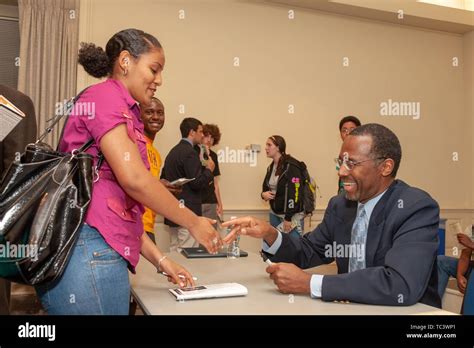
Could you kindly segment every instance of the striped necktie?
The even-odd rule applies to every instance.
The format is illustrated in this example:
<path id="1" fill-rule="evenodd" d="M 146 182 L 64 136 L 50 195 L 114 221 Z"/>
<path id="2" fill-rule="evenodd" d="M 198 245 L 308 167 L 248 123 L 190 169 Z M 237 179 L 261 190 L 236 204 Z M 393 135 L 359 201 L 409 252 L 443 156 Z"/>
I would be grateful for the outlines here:
<path id="1" fill-rule="evenodd" d="M 358 210 L 356 219 L 353 225 L 351 235 L 351 245 L 349 259 L 349 272 L 351 272 L 362 269 L 366 268 L 365 261 L 365 248 L 367 235 L 368 225 L 366 219 L 366 213 L 364 207 L 364 205 L 360 205 Z"/>

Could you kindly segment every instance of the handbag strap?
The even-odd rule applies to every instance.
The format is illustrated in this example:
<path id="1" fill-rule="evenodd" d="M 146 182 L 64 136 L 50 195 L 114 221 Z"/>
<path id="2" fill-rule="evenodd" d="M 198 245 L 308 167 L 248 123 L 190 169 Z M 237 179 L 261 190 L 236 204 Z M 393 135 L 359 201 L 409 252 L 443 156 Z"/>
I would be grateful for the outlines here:
<path id="1" fill-rule="evenodd" d="M 76 102 L 83 93 L 88 88 L 85 88 L 75 97 L 68 101 L 66 105 L 67 109 L 65 113 L 61 113 L 48 120 L 47 121 L 47 122 L 51 122 L 50 124 L 40 136 L 36 142 L 41 142 L 54 128 L 57 123 L 66 115 L 66 119 L 58 142 L 58 146 L 63 136 L 65 123 L 66 124 L 70 114 Z"/>
<path id="2" fill-rule="evenodd" d="M 101 151 L 99 150 L 98 154 L 97 155 L 98 160 L 95 169 L 95 170 L 98 175 L 98 172 L 102 165 L 105 158 Z M 88 141 L 78 149 L 76 150 L 79 152 L 84 152 L 91 147 L 94 143 L 94 139 L 92 138 Z"/>
<path id="3" fill-rule="evenodd" d="M 78 149 L 76 150 L 79 152 L 84 152 L 90 148 L 94 143 L 94 139 L 92 138 L 88 141 Z"/>
<path id="4" fill-rule="evenodd" d="M 57 151 L 59 150 L 59 145 L 61 142 L 63 137 L 66 124 L 73 109 L 75 104 L 80 97 L 89 87 L 86 87 L 73 98 L 67 102 L 67 108 L 66 112 L 58 115 L 50 119 L 51 123 L 40 136 L 36 142 L 42 141 L 54 128 L 63 117 L 66 116 L 61 132 L 58 142 Z M 76 151 L 83 152 L 90 148 L 94 144 L 94 140 L 95 139 L 91 138 L 83 145 Z M 99 148 L 98 156 L 97 154 L 98 160 L 96 167 L 97 172 L 99 170 L 104 160 L 104 157 L 102 153 Z"/>

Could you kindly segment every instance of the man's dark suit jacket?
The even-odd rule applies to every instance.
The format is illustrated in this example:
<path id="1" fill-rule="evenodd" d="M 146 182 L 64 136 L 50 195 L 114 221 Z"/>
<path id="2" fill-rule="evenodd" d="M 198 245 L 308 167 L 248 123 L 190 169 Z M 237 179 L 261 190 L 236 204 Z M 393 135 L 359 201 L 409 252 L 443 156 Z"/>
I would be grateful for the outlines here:
<path id="1" fill-rule="evenodd" d="M 322 223 L 315 229 L 297 240 L 284 233 L 282 243 L 275 256 L 271 257 L 272 261 L 293 263 L 304 269 L 336 261 L 338 269 L 338 275 L 325 275 L 322 284 L 322 301 L 347 300 L 360 303 L 403 306 L 412 305 L 418 302 L 440 308 L 441 302 L 437 287 L 437 269 L 436 260 L 438 243 L 439 205 L 426 192 L 409 186 L 401 180 L 395 180 L 387 190 L 373 210 L 369 224 L 366 245 L 366 269 L 348 273 L 348 257 L 327 257 L 328 246 L 332 246 L 334 242 L 344 245 L 351 243 L 351 232 L 357 209 L 357 202 L 349 201 L 342 195 L 335 196 L 329 201 Z"/>
<path id="2" fill-rule="evenodd" d="M 29 97 L 18 91 L 4 85 L 0 85 L 0 95 L 4 96 L 24 113 L 25 117 L 0 144 L 0 174 L 2 174 L 8 167 L 15 157 L 15 153 L 18 152 L 23 153 L 27 144 L 35 141 L 37 136 L 36 117 L 33 103 Z"/>
<path id="3" fill-rule="evenodd" d="M 161 174 L 161 178 L 165 179 L 171 182 L 180 178 L 194 178 L 196 179 L 184 185 L 182 192 L 177 198 L 184 201 L 184 205 L 191 210 L 198 216 L 202 216 L 202 211 L 201 190 L 208 185 L 213 178 L 213 176 L 210 170 L 201 166 L 199 155 L 190 143 L 185 140 L 181 140 L 169 153 L 166 158 Z M 178 225 L 165 218 L 165 224 L 174 227 Z"/>
<path id="4" fill-rule="evenodd" d="M 23 112 L 25 113 L 25 117 L 7 136 L 3 141 L 0 141 L 0 179 L 15 157 L 15 152 L 23 153 L 27 144 L 35 141 L 37 132 L 35 111 L 32 101 L 29 97 L 18 91 L 4 85 L 0 85 L 0 94 L 7 98 L 11 102 Z M 5 315 L 9 313 L 10 283 L 0 278 L 0 315 Z"/>

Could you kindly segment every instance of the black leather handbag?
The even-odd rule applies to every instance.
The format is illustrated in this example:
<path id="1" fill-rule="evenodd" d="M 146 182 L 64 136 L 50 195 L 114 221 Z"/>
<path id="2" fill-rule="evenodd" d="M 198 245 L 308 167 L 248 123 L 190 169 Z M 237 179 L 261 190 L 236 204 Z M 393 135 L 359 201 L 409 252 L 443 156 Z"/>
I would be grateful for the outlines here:
<path id="1" fill-rule="evenodd" d="M 62 116 L 54 118 L 53 123 L 35 144 L 29 144 L 19 160 L 12 163 L 3 177 L 0 186 L 0 277 L 16 282 L 31 285 L 38 285 L 51 282 L 60 277 L 67 264 L 83 223 L 91 199 L 94 174 L 98 169 L 93 167 L 93 157 L 85 152 L 93 143 L 93 138 L 80 148 L 69 153 L 60 153 L 41 141 L 46 136 Z M 98 167 L 104 158 L 99 155 Z M 73 108 L 70 104 L 67 116 Z"/>

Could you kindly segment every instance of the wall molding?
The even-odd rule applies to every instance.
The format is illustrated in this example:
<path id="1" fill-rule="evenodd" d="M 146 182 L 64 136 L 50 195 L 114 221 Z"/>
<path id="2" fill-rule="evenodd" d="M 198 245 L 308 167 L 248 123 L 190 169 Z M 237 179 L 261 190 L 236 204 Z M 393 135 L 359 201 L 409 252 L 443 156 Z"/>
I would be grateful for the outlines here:
<path id="1" fill-rule="evenodd" d="M 79 42 L 91 42 L 92 32 L 92 16 L 93 9 L 92 0 L 80 0 L 79 26 Z M 83 67 L 78 67 L 77 72 L 76 93 L 83 89 L 91 84 L 89 76 L 82 68 Z"/>
<path id="2" fill-rule="evenodd" d="M 451 233 L 450 229 L 450 225 L 455 222 L 460 222 L 464 230 L 468 225 L 474 225 L 474 209 L 462 208 L 449 208 L 445 209 L 440 209 L 440 217 L 447 220 L 446 223 L 447 232 Z M 228 219 L 232 216 L 236 216 L 238 217 L 250 215 L 262 219 L 267 219 L 269 211 L 264 208 L 254 208 L 250 209 L 233 209 L 225 210 L 224 215 L 224 219 Z M 322 221 L 324 215 L 325 209 L 317 208 L 313 214 L 310 222 L 308 217 L 305 221 L 305 231 L 307 231 L 309 227 L 314 228 Z"/>

